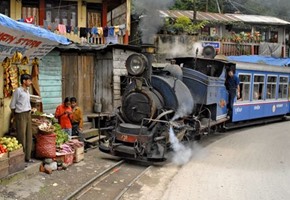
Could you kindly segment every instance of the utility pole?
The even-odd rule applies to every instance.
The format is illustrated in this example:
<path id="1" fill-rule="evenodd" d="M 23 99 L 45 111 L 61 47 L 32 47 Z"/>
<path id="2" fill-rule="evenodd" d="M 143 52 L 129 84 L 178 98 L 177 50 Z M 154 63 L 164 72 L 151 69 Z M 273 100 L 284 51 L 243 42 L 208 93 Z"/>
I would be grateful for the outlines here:
<path id="1" fill-rule="evenodd" d="M 193 21 L 196 22 L 197 9 L 196 8 L 196 0 L 193 0 Z"/>
<path id="2" fill-rule="evenodd" d="M 220 5 L 219 4 L 218 0 L 216 0 L 217 8 L 218 8 L 218 12 L 221 13 Z"/>
<path id="3" fill-rule="evenodd" d="M 208 12 L 208 8 L 209 0 L 206 0 L 206 5 L 205 12 Z"/>

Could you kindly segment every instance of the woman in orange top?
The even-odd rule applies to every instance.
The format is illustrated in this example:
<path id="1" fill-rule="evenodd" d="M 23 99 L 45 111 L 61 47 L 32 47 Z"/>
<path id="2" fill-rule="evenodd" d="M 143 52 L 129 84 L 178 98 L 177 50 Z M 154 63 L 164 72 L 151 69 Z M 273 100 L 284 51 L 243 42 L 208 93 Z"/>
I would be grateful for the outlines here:
<path id="1" fill-rule="evenodd" d="M 71 99 L 70 97 L 70 101 L 73 112 L 72 113 L 72 135 L 82 136 L 80 134 L 81 130 L 82 132 L 83 126 L 83 117 L 82 110 L 77 105 L 77 99 L 75 97 L 72 97 Z"/>
<path id="2" fill-rule="evenodd" d="M 69 97 L 66 97 L 63 103 L 64 104 L 58 105 L 56 109 L 55 116 L 57 118 L 60 125 L 65 132 L 70 136 L 72 136 L 72 126 L 71 122 L 72 118 L 72 110 L 71 106 L 70 99 Z"/>

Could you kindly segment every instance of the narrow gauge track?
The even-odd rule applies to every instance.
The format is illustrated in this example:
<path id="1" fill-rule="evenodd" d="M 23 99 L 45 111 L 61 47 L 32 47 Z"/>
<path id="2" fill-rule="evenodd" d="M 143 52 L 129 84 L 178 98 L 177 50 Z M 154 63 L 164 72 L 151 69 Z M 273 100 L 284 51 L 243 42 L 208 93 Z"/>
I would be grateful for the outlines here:
<path id="1" fill-rule="evenodd" d="M 114 165 L 100 173 L 84 184 L 64 199 L 66 200 L 83 199 L 92 199 L 96 200 L 101 199 L 106 199 L 111 200 L 109 199 L 119 200 L 128 189 L 151 167 L 149 166 L 136 165 L 126 162 L 125 160 L 121 160 Z"/>

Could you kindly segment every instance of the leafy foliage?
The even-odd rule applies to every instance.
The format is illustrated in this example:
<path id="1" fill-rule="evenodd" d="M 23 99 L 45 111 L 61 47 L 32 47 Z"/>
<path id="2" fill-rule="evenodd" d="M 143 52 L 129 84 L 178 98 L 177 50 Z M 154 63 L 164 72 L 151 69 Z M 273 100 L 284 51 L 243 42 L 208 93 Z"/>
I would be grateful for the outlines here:
<path id="1" fill-rule="evenodd" d="M 289 13 L 290 7 L 289 0 L 218 0 L 220 8 L 223 13 L 233 13 L 237 12 L 247 14 L 266 15 L 279 17 L 283 19 L 290 19 L 290 11 Z M 199 11 L 206 11 L 206 7 L 208 12 L 218 12 L 217 3 L 216 5 L 216 0 L 196 0 L 196 9 Z M 171 8 L 174 10 L 194 10 L 193 0 L 176 0 L 175 5 Z"/>
<path id="2" fill-rule="evenodd" d="M 170 30 L 172 31 L 170 32 L 177 33 L 194 34 L 195 34 L 208 23 L 208 21 L 204 21 L 193 23 L 190 18 L 189 18 L 185 16 L 182 16 L 178 18 L 177 17 L 176 21 L 171 21 L 167 20 L 165 29 Z"/>

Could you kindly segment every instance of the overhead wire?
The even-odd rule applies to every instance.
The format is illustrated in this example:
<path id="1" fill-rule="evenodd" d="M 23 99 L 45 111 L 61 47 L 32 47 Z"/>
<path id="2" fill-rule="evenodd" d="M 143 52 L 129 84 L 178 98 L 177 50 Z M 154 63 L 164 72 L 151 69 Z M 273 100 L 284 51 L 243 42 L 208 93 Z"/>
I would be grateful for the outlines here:
<path id="1" fill-rule="evenodd" d="M 235 10 L 236 8 L 236 11 L 240 12 L 240 10 L 233 4 L 231 0 L 228 0 L 228 2 L 232 5 Z"/>
<path id="2" fill-rule="evenodd" d="M 254 13 L 258 13 L 260 11 L 250 8 L 249 8 L 235 1 L 232 1 L 232 3 L 238 5 L 238 6 L 243 8 L 248 11 L 250 11 Z"/>

